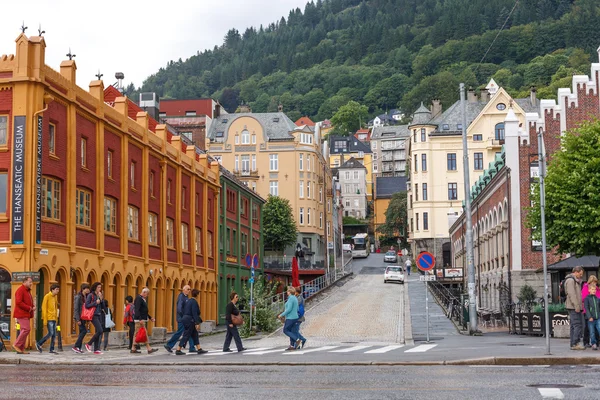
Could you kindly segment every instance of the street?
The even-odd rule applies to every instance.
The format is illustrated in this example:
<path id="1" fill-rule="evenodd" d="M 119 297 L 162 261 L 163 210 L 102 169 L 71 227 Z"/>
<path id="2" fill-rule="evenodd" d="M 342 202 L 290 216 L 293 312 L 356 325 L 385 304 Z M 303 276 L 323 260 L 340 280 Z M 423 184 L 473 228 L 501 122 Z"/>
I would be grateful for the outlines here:
<path id="1" fill-rule="evenodd" d="M 426 367 L 418 366 L 406 367 L 272 366 L 227 367 L 179 366 L 167 365 L 163 367 L 47 366 L 20 366 L 0 366 L 2 381 L 1 399 L 27 398 L 40 399 L 120 398 L 125 399 L 223 399 L 227 398 L 246 399 L 379 399 L 533 399 L 554 398 L 577 399 L 597 399 L 600 386 L 597 382 L 600 366 L 559 367 Z"/>

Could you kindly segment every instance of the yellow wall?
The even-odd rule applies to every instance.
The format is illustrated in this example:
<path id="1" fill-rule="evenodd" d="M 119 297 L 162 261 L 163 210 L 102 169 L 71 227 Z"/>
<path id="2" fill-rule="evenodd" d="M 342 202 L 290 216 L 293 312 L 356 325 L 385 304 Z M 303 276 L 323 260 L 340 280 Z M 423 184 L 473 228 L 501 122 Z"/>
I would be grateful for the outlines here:
<path id="1" fill-rule="evenodd" d="M 374 204 L 374 212 L 375 216 L 374 221 L 374 226 L 376 240 L 380 238 L 381 234 L 377 229 L 381 225 L 385 224 L 386 219 L 385 214 L 391 200 L 389 197 L 384 199 L 375 199 Z"/>

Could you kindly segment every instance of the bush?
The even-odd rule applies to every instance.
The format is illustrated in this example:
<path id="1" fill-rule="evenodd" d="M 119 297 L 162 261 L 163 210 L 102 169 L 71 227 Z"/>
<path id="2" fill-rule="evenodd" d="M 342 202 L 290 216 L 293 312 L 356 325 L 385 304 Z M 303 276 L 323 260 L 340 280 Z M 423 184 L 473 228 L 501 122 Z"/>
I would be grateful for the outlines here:
<path id="1" fill-rule="evenodd" d="M 564 312 L 566 311 L 566 307 L 564 303 L 550 303 L 548 309 L 550 313 L 557 312 Z M 542 305 L 539 305 L 535 306 L 532 312 L 543 312 L 543 307 Z"/>
<path id="2" fill-rule="evenodd" d="M 537 296 L 537 292 L 529 285 L 525 284 L 521 289 L 518 295 L 517 296 L 518 300 L 522 303 L 530 302 L 535 300 Z"/>
<path id="3" fill-rule="evenodd" d="M 259 277 L 254 284 L 254 288 L 253 298 L 254 302 L 253 321 L 254 319 L 253 328 L 251 331 L 249 313 L 246 313 L 244 323 L 239 329 L 241 337 L 249 337 L 255 334 L 255 331 L 270 332 L 274 331 L 278 327 L 277 312 L 273 309 L 271 299 L 275 295 L 280 282 L 271 283 L 265 282 L 264 277 Z M 244 302 L 247 306 L 245 307 L 249 312 L 250 308 L 250 286 L 244 285 L 243 289 L 244 295 Z"/>

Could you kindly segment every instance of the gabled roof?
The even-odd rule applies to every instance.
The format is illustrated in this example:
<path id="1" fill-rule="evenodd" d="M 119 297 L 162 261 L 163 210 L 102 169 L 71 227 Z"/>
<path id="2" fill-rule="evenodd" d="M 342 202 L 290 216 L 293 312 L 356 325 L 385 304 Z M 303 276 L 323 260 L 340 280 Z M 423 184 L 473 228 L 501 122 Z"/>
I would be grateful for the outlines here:
<path id="1" fill-rule="evenodd" d="M 402 138 L 406 138 L 410 137 L 410 130 L 408 129 L 408 125 L 397 125 L 393 126 L 388 126 L 374 127 L 371 134 L 371 140 L 384 139 Z"/>
<path id="2" fill-rule="evenodd" d="M 258 193 L 251 189 L 247 186 L 239 179 L 235 175 L 225 168 L 220 164 L 219 165 L 221 179 L 227 179 L 235 184 L 248 194 L 260 201 L 266 204 L 266 200 L 259 195 Z"/>
<path id="3" fill-rule="evenodd" d="M 216 138 L 217 132 L 222 133 L 221 137 L 226 135 L 232 123 L 237 119 L 243 117 L 248 117 L 253 118 L 259 122 L 269 140 L 292 140 L 295 138 L 289 133 L 299 128 L 282 112 L 275 113 L 235 113 L 222 115 L 214 119 L 206 136 L 212 140 Z"/>
<path id="4" fill-rule="evenodd" d="M 329 139 L 329 151 L 331 155 L 339 154 L 356 153 L 360 152 L 367 153 L 372 153 L 372 152 L 369 146 L 359 140 L 354 136 L 331 136 L 330 134 Z M 346 141 L 346 149 L 335 148 L 335 143 L 341 141 Z"/>
<path id="5" fill-rule="evenodd" d="M 461 125 L 463 120 L 460 105 L 460 101 L 457 101 L 441 114 L 431 120 L 427 125 L 436 125 L 436 128 L 433 134 L 439 133 L 440 134 L 460 132 L 463 129 L 458 127 Z M 485 101 L 470 102 L 466 101 L 466 107 L 465 105 L 467 128 L 477 117 L 487 104 Z"/>
<path id="6" fill-rule="evenodd" d="M 410 125 L 418 125 L 429 124 L 427 123 L 431 120 L 432 114 L 431 116 L 431 111 L 424 106 L 423 102 L 421 102 L 421 104 L 419 108 L 414 112 L 412 121 Z"/>
<path id="7" fill-rule="evenodd" d="M 366 169 L 366 167 L 358 160 L 353 157 L 351 157 L 351 158 L 338 168 L 338 170 L 345 169 Z"/>
<path id="8" fill-rule="evenodd" d="M 298 126 L 306 125 L 311 126 L 315 126 L 315 122 L 313 122 L 308 116 L 304 116 L 300 118 L 294 123 Z"/>
<path id="9" fill-rule="evenodd" d="M 376 177 L 375 188 L 375 199 L 387 198 L 391 198 L 395 193 L 402 192 L 406 191 L 407 176 L 395 176 L 393 177 Z"/>

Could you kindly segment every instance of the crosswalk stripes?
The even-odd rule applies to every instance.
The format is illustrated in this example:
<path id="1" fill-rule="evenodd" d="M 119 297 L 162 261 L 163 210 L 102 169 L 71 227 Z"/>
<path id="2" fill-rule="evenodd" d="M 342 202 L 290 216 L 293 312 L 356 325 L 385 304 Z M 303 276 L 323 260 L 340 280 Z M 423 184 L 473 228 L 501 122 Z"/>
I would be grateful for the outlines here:
<path id="1" fill-rule="evenodd" d="M 299 350 L 287 352 L 284 354 L 289 355 L 293 355 L 291 354 L 299 355 L 313 352 L 324 351 L 332 349 L 339 347 L 340 346 L 322 346 L 324 347 L 317 348 L 313 348 L 306 350 Z"/>
<path id="2" fill-rule="evenodd" d="M 263 351 L 249 352 L 243 352 L 242 354 L 246 356 L 258 355 L 262 355 L 271 353 L 282 352 L 286 350 L 282 348 L 278 349 L 268 350 Z"/>
<path id="3" fill-rule="evenodd" d="M 543 399 L 564 399 L 565 397 L 563 392 L 558 388 L 538 388 L 538 390 Z"/>
<path id="4" fill-rule="evenodd" d="M 329 352 L 334 353 L 346 353 L 361 350 L 372 347 L 373 346 L 359 345 L 357 346 L 351 347 L 342 349 L 329 351 Z"/>
<path id="5" fill-rule="evenodd" d="M 409 350 L 405 351 L 406 353 L 421 352 L 425 352 L 437 346 L 437 344 L 428 344 L 424 345 L 420 345 L 416 347 Z"/>
<path id="6" fill-rule="evenodd" d="M 213 350 L 215 351 L 210 351 L 206 354 L 212 356 L 220 356 L 233 354 L 237 353 L 237 350 L 233 350 L 232 352 L 224 352 L 221 350 Z M 273 347 L 264 347 L 260 348 L 256 348 L 245 350 L 249 353 L 257 351 L 263 351 L 273 349 Z"/>
<path id="7" fill-rule="evenodd" d="M 365 352 L 365 354 L 380 354 L 388 352 L 394 350 L 404 347 L 404 345 L 391 345 L 386 347 L 370 350 Z"/>

